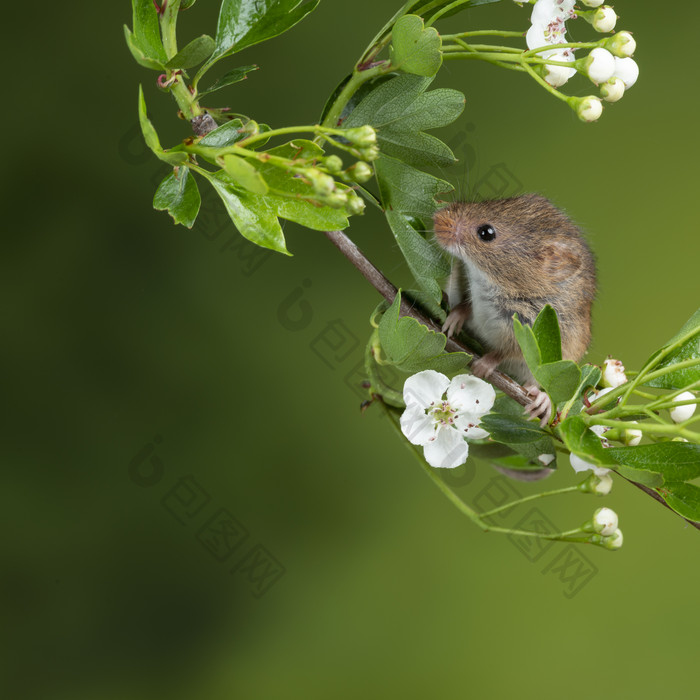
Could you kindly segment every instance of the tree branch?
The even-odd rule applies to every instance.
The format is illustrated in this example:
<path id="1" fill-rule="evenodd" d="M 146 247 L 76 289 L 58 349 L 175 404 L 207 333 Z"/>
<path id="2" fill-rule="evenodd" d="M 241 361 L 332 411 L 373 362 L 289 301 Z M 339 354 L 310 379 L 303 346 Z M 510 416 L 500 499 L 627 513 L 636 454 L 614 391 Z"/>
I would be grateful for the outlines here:
<path id="1" fill-rule="evenodd" d="M 393 302 L 398 291 L 396 287 L 370 262 L 353 242 L 341 231 L 324 232 L 327 237 L 376 289 L 389 303 Z M 525 407 L 531 400 L 524 388 L 505 374 L 495 371 L 488 380 L 495 386 Z M 431 318 L 427 317 L 411 305 L 402 297 L 400 311 L 401 316 L 410 316 L 434 331 L 442 332 L 440 326 Z M 700 530 L 700 523 L 689 520 L 674 511 L 656 491 L 646 486 L 623 477 L 632 484 L 673 512 L 695 528 Z M 474 361 L 480 356 L 463 344 L 453 339 L 447 338 L 446 349 L 451 352 L 462 351 L 472 355 Z"/>
<path id="2" fill-rule="evenodd" d="M 354 243 L 342 231 L 332 231 L 324 233 L 331 241 L 389 303 L 393 302 L 398 290 L 364 255 Z M 495 370 L 489 378 L 490 383 L 523 406 L 529 404 L 532 400 L 523 387 L 508 376 Z M 433 331 L 441 333 L 441 327 L 431 318 L 427 317 L 411 305 L 402 296 L 400 311 L 400 315 L 412 317 Z M 479 359 L 479 355 L 462 343 L 449 337 L 446 344 L 446 350 L 453 352 L 461 351 L 472 355 L 473 360 Z"/>

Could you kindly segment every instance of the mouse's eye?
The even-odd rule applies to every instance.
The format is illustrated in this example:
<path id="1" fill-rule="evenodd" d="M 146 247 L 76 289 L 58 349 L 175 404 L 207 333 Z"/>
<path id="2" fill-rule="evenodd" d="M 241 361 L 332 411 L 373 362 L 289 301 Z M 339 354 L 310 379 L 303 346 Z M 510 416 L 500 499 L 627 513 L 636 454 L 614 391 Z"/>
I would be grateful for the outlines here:
<path id="1" fill-rule="evenodd" d="M 478 227 L 477 232 L 479 239 L 486 242 L 489 242 L 495 239 L 496 235 L 495 229 L 489 224 L 485 224 Z"/>

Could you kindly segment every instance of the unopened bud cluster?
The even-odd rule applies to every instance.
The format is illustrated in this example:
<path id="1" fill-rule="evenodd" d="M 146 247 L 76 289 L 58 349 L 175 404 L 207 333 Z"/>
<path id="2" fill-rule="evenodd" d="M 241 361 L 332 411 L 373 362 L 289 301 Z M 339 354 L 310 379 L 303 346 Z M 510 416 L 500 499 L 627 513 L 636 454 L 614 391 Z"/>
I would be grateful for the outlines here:
<path id="1" fill-rule="evenodd" d="M 611 508 L 604 507 L 596 510 L 591 521 L 584 524 L 580 529 L 584 532 L 592 533 L 589 541 L 593 543 L 611 550 L 615 550 L 621 548 L 623 541 L 623 535 L 618 526 L 618 515 Z"/>
<path id="2" fill-rule="evenodd" d="M 636 48 L 636 42 L 628 31 L 620 31 L 597 42 L 598 46 L 586 56 L 576 59 L 573 53 L 580 48 L 568 40 L 566 22 L 582 16 L 598 32 L 608 34 L 615 29 L 618 17 L 612 7 L 596 0 L 588 0 L 583 3 L 591 9 L 578 11 L 574 9 L 574 0 L 537 0 L 534 4 L 531 17 L 531 26 L 526 35 L 529 53 L 548 62 L 539 64 L 537 69 L 544 80 L 553 88 L 559 88 L 578 72 L 588 77 L 600 90 L 600 96 L 569 97 L 567 101 L 583 122 L 595 122 L 603 113 L 603 101 L 616 102 L 635 84 L 640 71 L 632 56 Z"/>

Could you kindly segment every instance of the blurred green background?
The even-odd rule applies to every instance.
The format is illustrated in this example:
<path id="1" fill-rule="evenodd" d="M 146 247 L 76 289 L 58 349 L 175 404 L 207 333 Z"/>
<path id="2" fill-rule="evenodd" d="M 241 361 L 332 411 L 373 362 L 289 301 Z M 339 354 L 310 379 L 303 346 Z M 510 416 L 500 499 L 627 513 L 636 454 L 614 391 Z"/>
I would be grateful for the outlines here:
<path id="1" fill-rule="evenodd" d="M 198 225 L 190 232 L 150 208 L 155 185 L 168 171 L 145 151 L 136 127 L 137 83 L 144 83 L 150 112 L 165 144 L 188 135 L 169 98 L 155 90 L 154 74 L 136 65 L 124 45 L 121 24 L 132 22 L 125 2 L 8 6 L 6 106 L 2 275 L 4 392 L 2 590 L 4 643 L 1 658 L 3 697 L 107 700 L 173 698 L 538 697 L 680 697 L 695 674 L 700 533 L 629 485 L 618 483 L 606 503 L 619 512 L 626 543 L 619 553 L 556 544 L 543 551 L 476 530 L 436 490 L 375 409 L 360 415 L 355 373 L 376 295 L 320 234 L 288 225 L 285 229 L 294 258 L 258 254 L 223 223 L 209 196 Z M 700 100 L 691 80 L 700 10 L 696 3 L 655 4 L 619 1 L 620 27 L 635 31 L 641 74 L 638 84 L 595 125 L 587 125 L 524 76 L 483 65 L 448 63 L 435 83 L 464 90 L 468 102 L 462 119 L 441 134 L 463 160 L 447 176 L 467 193 L 517 187 L 546 194 L 583 226 L 599 259 L 600 284 L 590 361 L 612 354 L 634 369 L 698 307 L 697 116 Z M 398 2 L 327 1 L 291 33 L 239 55 L 240 64 L 258 63 L 262 69 L 220 97 L 235 110 L 277 126 L 314 122 L 330 92 Z M 382 217 L 370 213 L 351 227 L 352 237 L 392 280 L 408 280 Z M 448 19 L 442 29 L 526 28 L 528 11 L 508 1 Z M 487 502 L 509 485 L 487 466 L 469 464 L 448 477 L 468 502 Z M 546 517 L 564 530 L 586 520 L 601 501 L 574 496 L 542 507 Z M 214 31 L 218 2 L 202 0 L 183 18 L 182 39 Z M 237 522 L 225 541 L 211 532 L 233 516 Z M 567 464 L 549 485 L 573 483 Z M 580 77 L 569 85 L 580 94 L 592 92 Z M 535 517 L 523 506 L 506 523 Z M 540 487 L 514 484 L 523 496 Z M 241 542 L 227 559 L 226 552 L 225 542 Z M 575 38 L 591 36 L 579 25 Z"/>

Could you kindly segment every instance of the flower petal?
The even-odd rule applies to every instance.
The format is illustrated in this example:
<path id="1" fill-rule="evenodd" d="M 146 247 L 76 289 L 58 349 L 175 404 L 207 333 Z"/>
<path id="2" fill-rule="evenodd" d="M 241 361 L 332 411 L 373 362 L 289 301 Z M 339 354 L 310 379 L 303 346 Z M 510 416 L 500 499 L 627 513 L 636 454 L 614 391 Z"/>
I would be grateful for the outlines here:
<path id="1" fill-rule="evenodd" d="M 441 401 L 443 395 L 450 383 L 448 378 L 444 375 L 434 370 L 425 370 L 413 375 L 407 379 L 404 385 L 403 396 L 407 407 L 416 406 L 423 408 L 428 408 L 432 405 Z"/>
<path id="2" fill-rule="evenodd" d="M 434 440 L 430 441 L 424 447 L 424 455 L 427 462 L 432 466 L 438 468 L 455 468 L 465 463 L 468 456 L 468 445 L 459 432 L 451 427 L 442 427 L 438 432 Z"/>
<path id="3" fill-rule="evenodd" d="M 476 377 L 467 374 L 455 376 L 447 389 L 447 398 L 449 405 L 460 414 L 467 413 L 473 416 L 480 416 L 489 412 L 493 406 L 495 399 L 495 390 L 491 385 Z"/>
<path id="4" fill-rule="evenodd" d="M 424 409 L 417 406 L 411 406 L 406 409 L 402 415 L 400 421 L 401 429 L 403 433 L 410 442 L 415 445 L 425 445 L 435 436 L 436 428 L 436 423 L 431 417 L 425 414 Z"/>
<path id="5" fill-rule="evenodd" d="M 455 419 L 454 425 L 461 434 L 468 439 L 485 439 L 489 437 L 489 433 L 484 429 L 478 426 L 480 417 L 469 414 L 462 414 Z"/>

